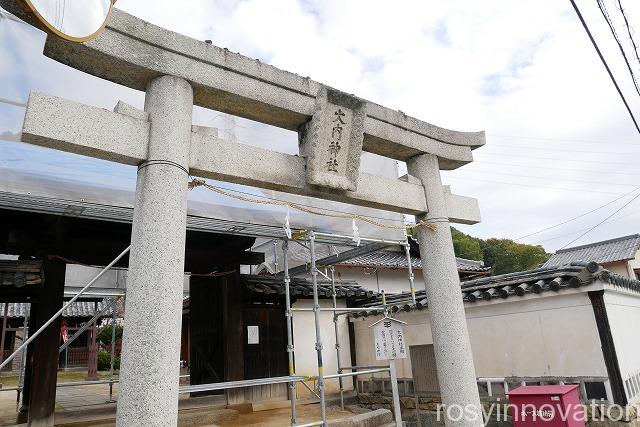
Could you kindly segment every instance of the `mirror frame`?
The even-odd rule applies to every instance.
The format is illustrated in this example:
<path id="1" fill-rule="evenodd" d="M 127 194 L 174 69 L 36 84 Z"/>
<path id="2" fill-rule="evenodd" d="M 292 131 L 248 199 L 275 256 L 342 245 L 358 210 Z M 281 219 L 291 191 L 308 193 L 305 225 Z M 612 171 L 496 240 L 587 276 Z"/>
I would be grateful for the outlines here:
<path id="1" fill-rule="evenodd" d="M 60 31 L 56 28 L 44 18 L 30 0 L 21 0 L 26 9 L 36 17 L 37 21 L 41 24 L 41 28 L 48 33 L 56 36 L 68 41 L 77 42 L 85 42 L 99 36 L 104 30 L 112 12 L 115 0 L 110 0 L 110 4 L 108 13 L 99 29 L 98 29 L 93 33 L 84 37 L 74 37 Z"/>

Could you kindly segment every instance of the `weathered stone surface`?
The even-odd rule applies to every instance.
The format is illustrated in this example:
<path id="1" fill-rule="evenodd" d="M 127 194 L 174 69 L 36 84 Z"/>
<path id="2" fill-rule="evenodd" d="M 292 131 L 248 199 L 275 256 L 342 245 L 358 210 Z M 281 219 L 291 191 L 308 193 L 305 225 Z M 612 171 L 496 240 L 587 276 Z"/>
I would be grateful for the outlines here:
<path id="1" fill-rule="evenodd" d="M 407 163 L 408 173 L 422 180 L 429 207 L 429 213 L 416 218 L 438 224 L 435 231 L 419 227 L 417 233 L 423 265 L 422 269 L 431 319 L 431 325 L 436 365 L 442 402 L 447 405 L 457 405 L 466 409 L 468 404 L 476 408 L 476 417 L 465 417 L 454 424 L 461 426 L 482 426 L 481 407 L 463 303 L 459 296 L 460 283 L 456 263 L 447 213 L 446 199 L 443 191 L 437 157 L 428 153 L 410 159 Z"/>
<path id="2" fill-rule="evenodd" d="M 306 160 L 307 182 L 312 185 L 337 189 L 353 191 L 357 190 L 360 161 L 364 131 L 365 102 L 353 96 L 331 89 L 323 87 L 317 95 L 313 114 L 311 120 L 299 131 L 300 153 Z"/>
<path id="3" fill-rule="evenodd" d="M 404 408 L 410 409 L 414 409 L 416 406 L 416 402 L 415 398 L 409 397 L 400 397 L 400 402 Z"/>
<path id="4" fill-rule="evenodd" d="M 371 411 L 367 408 L 359 405 L 345 405 L 346 410 L 355 414 L 361 414 L 366 413 Z"/>
<path id="5" fill-rule="evenodd" d="M 179 358 L 185 250 L 188 176 L 182 168 L 188 168 L 192 113 L 192 89 L 186 81 L 165 75 L 149 83 L 145 100 L 145 110 L 149 112 L 150 119 L 148 159 L 158 161 L 139 168 L 138 173 L 132 230 L 126 305 L 127 323 L 123 337 L 120 383 L 117 412 L 117 425 L 123 427 L 176 426 L 178 411 Z"/>
<path id="6" fill-rule="evenodd" d="M 113 111 L 116 113 L 127 115 L 134 118 L 144 121 L 149 121 L 149 116 L 148 112 L 146 112 L 130 105 L 122 101 L 118 101 Z"/>
<path id="7" fill-rule="evenodd" d="M 161 74 L 174 75 L 188 80 L 194 88 L 194 102 L 198 105 L 296 131 L 313 113 L 315 96 L 323 85 L 308 78 L 284 71 L 244 56 L 161 28 L 118 10 L 114 10 L 102 36 L 85 43 L 71 43 L 52 36 L 47 38 L 44 53 L 57 61 L 97 76 L 140 90 L 145 90 L 147 83 Z M 485 144 L 484 132 L 457 132 L 433 125 L 371 102 L 367 102 L 363 150 L 401 160 L 423 153 L 437 154 L 442 169 L 453 169 L 472 161 L 471 149 Z M 0 0 L 1 6 L 30 22 L 30 17 L 24 15 L 14 0 Z"/>

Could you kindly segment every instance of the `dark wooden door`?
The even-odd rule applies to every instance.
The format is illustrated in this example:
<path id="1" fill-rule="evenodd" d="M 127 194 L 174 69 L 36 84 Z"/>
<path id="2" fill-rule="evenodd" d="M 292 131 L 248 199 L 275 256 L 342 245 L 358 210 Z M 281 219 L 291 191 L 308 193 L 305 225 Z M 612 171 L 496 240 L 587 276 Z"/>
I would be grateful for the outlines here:
<path id="1" fill-rule="evenodd" d="M 251 305 L 244 308 L 243 315 L 245 328 L 244 333 L 245 378 L 250 379 L 283 376 L 288 375 L 286 347 L 286 327 L 284 311 L 282 307 L 265 305 Z M 249 345 L 249 328 L 258 326 L 258 343 Z"/>

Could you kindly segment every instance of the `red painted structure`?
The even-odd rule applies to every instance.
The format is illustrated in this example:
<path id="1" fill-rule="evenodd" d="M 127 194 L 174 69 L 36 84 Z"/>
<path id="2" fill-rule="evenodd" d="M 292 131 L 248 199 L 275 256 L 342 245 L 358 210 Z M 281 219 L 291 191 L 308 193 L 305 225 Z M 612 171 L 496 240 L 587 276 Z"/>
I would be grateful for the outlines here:
<path id="1" fill-rule="evenodd" d="M 508 393 L 510 404 L 513 409 L 513 427 L 585 427 L 585 417 L 579 395 L 578 385 L 545 385 L 543 386 L 522 386 Z"/>

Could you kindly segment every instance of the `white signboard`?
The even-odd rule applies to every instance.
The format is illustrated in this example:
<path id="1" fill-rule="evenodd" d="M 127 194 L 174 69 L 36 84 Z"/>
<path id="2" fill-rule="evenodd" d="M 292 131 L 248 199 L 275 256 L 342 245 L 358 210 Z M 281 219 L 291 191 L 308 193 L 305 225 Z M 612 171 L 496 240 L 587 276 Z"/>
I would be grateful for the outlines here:
<path id="1" fill-rule="evenodd" d="M 259 344 L 259 326 L 247 326 L 247 343 L 250 344 Z"/>
<path id="2" fill-rule="evenodd" d="M 377 360 L 402 359 L 407 357 L 403 333 L 402 324 L 399 322 L 389 319 L 384 319 L 374 326 L 375 347 L 376 359 Z"/>

